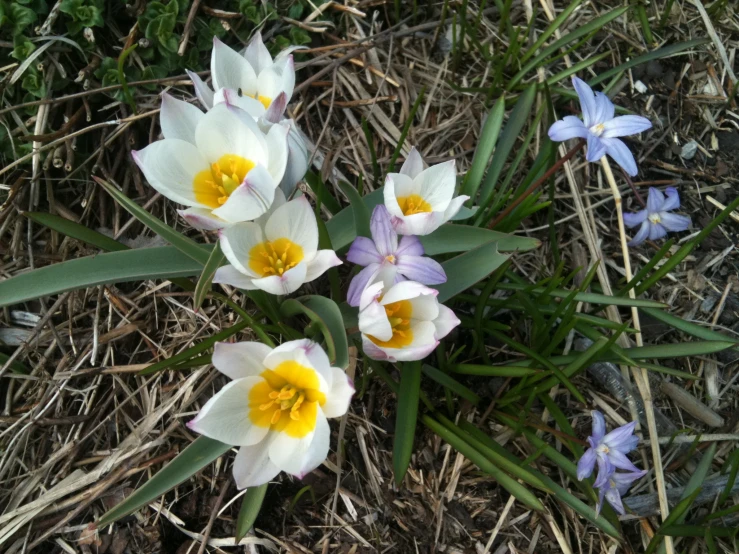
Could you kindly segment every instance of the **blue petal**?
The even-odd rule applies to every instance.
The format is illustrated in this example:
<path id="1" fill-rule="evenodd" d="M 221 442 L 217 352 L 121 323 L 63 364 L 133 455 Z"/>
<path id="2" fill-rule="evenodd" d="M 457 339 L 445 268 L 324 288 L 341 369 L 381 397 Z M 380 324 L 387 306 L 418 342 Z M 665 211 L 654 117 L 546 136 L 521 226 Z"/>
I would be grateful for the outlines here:
<path id="1" fill-rule="evenodd" d="M 409 280 L 418 282 L 425 285 L 435 285 L 447 282 L 447 277 L 442 266 L 436 261 L 428 257 L 414 256 L 400 256 L 397 261 L 397 271 Z"/>
<path id="2" fill-rule="evenodd" d="M 594 118 L 596 114 L 596 106 L 594 93 L 590 87 L 583 81 L 576 77 L 572 78 L 573 85 L 579 98 L 583 115 L 584 125 L 589 128 L 596 122 Z"/>
<path id="3" fill-rule="evenodd" d="M 667 231 L 674 232 L 685 231 L 690 227 L 691 223 L 690 217 L 666 212 L 660 212 L 661 225 L 665 227 Z"/>
<path id="4" fill-rule="evenodd" d="M 678 191 L 673 187 L 669 187 L 665 189 L 666 199 L 662 206 L 661 211 L 667 211 L 674 210 L 680 207 L 680 200 Z"/>
<path id="5" fill-rule="evenodd" d="M 588 130 L 580 119 L 574 116 L 566 116 L 561 120 L 555 122 L 549 129 L 548 134 L 551 140 L 559 142 L 575 138 L 584 138 L 588 135 Z"/>
<path id="6" fill-rule="evenodd" d="M 370 264 L 359 272 L 351 281 L 347 293 L 347 302 L 349 306 L 358 307 L 360 303 L 361 296 L 365 289 L 377 275 L 380 269 L 380 264 Z"/>
<path id="7" fill-rule="evenodd" d="M 663 206 L 665 202 L 665 198 L 662 192 L 658 189 L 654 187 L 651 187 L 648 192 L 647 209 L 650 214 L 659 213 L 657 212 L 663 211 Z"/>
<path id="8" fill-rule="evenodd" d="M 591 416 L 593 420 L 592 427 L 592 436 L 593 440 L 596 444 L 600 444 L 604 437 L 605 436 L 606 426 L 604 417 L 602 413 L 596 410 L 591 411 Z"/>
<path id="9" fill-rule="evenodd" d="M 660 223 L 651 225 L 649 235 L 649 240 L 655 240 L 660 239 L 665 237 L 667 233 L 667 229 Z"/>
<path id="10" fill-rule="evenodd" d="M 627 473 L 616 473 L 612 476 L 612 480 L 614 481 L 616 488 L 621 495 L 625 494 L 633 483 L 647 474 L 647 470 L 636 470 L 638 471 Z"/>
<path id="11" fill-rule="evenodd" d="M 606 152 L 606 146 L 603 140 L 590 132 L 587 137 L 587 145 L 588 147 L 586 159 L 590 162 L 596 162 L 601 159 Z"/>
<path id="12" fill-rule="evenodd" d="M 407 255 L 416 256 L 422 256 L 425 252 L 424 248 L 417 236 L 413 235 L 405 235 L 401 237 L 399 245 L 396 251 L 396 256 L 398 257 Z"/>
<path id="13" fill-rule="evenodd" d="M 600 487 L 607 483 L 609 479 L 615 470 L 615 469 L 606 455 L 598 453 L 597 457 L 598 473 L 597 477 L 594 483 L 594 487 Z"/>
<path id="14" fill-rule="evenodd" d="M 617 449 L 624 451 L 621 446 L 624 442 L 630 439 L 633 435 L 634 430 L 636 426 L 636 422 L 631 422 L 613 430 L 604 437 L 602 442 L 612 449 Z"/>
<path id="15" fill-rule="evenodd" d="M 639 471 L 639 469 L 630 461 L 626 455 L 621 452 L 617 450 L 613 450 L 608 453 L 609 460 L 613 466 L 617 468 L 629 471 Z"/>
<path id="16" fill-rule="evenodd" d="M 588 448 L 578 462 L 577 467 L 577 477 L 580 481 L 590 476 L 593 472 L 596 460 L 596 451 L 592 448 Z"/>
<path id="17" fill-rule="evenodd" d="M 635 246 L 640 244 L 644 242 L 649 236 L 650 228 L 653 225 L 646 219 L 639 230 L 633 238 L 628 244 L 630 246 Z"/>
<path id="18" fill-rule="evenodd" d="M 613 118 L 603 123 L 604 131 L 602 136 L 605 138 L 622 137 L 637 134 L 651 128 L 652 124 L 648 119 L 641 116 L 631 115 L 626 115 Z"/>
<path id="19" fill-rule="evenodd" d="M 617 513 L 624 516 L 625 512 L 622 502 L 620 492 L 615 488 L 610 488 L 605 492 L 605 497 Z"/>
<path id="20" fill-rule="evenodd" d="M 394 255 L 398 247 L 398 237 L 397 233 L 392 227 L 390 214 L 384 204 L 380 204 L 374 208 L 370 223 L 370 229 L 377 251 L 383 258 L 390 255 Z"/>
<path id="21" fill-rule="evenodd" d="M 595 92 L 596 116 L 596 123 L 604 123 L 606 122 L 614 117 L 615 109 L 614 105 L 608 97 L 607 95 L 601 92 Z"/>
<path id="22" fill-rule="evenodd" d="M 370 239 L 366 237 L 357 237 L 352 244 L 347 254 L 347 260 L 355 264 L 366 266 L 375 263 L 381 263 L 384 259 L 384 257 L 378 253 L 375 243 Z"/>
<path id="23" fill-rule="evenodd" d="M 638 171 L 635 159 L 629 148 L 624 142 L 617 138 L 601 138 L 601 141 L 605 144 L 607 153 L 629 176 L 633 176 L 637 175 Z"/>
<path id="24" fill-rule="evenodd" d="M 630 228 L 637 227 L 635 226 L 642 224 L 646 220 L 648 213 L 646 208 L 635 213 L 624 213 L 623 218 L 625 225 Z"/>

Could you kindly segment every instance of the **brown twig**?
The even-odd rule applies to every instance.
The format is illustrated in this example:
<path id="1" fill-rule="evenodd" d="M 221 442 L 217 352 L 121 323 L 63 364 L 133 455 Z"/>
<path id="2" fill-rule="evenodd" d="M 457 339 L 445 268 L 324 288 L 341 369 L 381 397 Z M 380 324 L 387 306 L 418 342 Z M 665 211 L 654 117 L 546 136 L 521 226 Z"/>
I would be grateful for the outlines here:
<path id="1" fill-rule="evenodd" d="M 186 22 L 181 41 L 177 52 L 179 56 L 184 56 L 191 31 L 194 18 L 198 10 L 201 0 L 194 0 L 190 9 Z"/>
<path id="2" fill-rule="evenodd" d="M 230 478 L 225 478 L 218 497 L 209 518 L 208 523 L 204 531 L 202 541 L 197 554 L 204 554 L 212 528 L 226 493 L 231 483 Z"/>

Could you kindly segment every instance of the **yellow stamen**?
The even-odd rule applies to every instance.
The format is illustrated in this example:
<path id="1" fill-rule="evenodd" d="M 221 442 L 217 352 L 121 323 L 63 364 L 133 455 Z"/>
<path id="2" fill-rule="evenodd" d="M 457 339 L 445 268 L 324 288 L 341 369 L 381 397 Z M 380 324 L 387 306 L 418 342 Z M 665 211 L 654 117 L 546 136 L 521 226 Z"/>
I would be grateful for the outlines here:
<path id="1" fill-rule="evenodd" d="M 194 178 L 193 187 L 196 201 L 211 208 L 217 208 L 226 202 L 231 194 L 242 182 L 251 169 L 255 168 L 255 162 L 234 154 L 225 154 L 216 162 L 211 164 L 210 169 L 199 172 Z"/>
<path id="2" fill-rule="evenodd" d="M 432 212 L 432 208 L 430 204 L 423 199 L 420 195 L 416 194 L 397 198 L 397 201 L 403 214 L 407 216 L 419 213 L 427 213 Z"/>
<path id="3" fill-rule="evenodd" d="M 302 247 L 286 238 L 281 238 L 274 241 L 265 241 L 255 246 L 250 250 L 248 263 L 250 268 L 256 273 L 262 277 L 272 276 L 273 275 L 282 276 L 284 272 L 294 267 L 303 260 L 304 256 Z"/>
<path id="4" fill-rule="evenodd" d="M 368 334 L 369 339 L 375 344 L 382 347 L 391 348 L 403 348 L 409 346 L 413 340 L 413 333 L 410 324 L 413 311 L 411 302 L 408 300 L 403 300 L 384 306 L 385 311 L 392 328 L 393 335 L 388 341 L 382 341 Z"/>

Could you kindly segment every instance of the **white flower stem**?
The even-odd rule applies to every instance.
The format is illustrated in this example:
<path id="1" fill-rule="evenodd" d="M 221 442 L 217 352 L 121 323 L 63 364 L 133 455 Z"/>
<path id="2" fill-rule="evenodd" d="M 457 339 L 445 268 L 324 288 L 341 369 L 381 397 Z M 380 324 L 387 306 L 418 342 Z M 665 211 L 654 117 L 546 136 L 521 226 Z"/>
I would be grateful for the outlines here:
<path id="1" fill-rule="evenodd" d="M 660 509 L 663 522 L 669 513 L 669 506 L 666 493 L 664 476 L 658 435 L 654 413 L 653 402 L 647 370 L 643 368 L 632 367 L 634 378 L 644 403 L 651 448 Z M 600 161 L 606 178 L 610 186 L 616 207 L 619 233 L 623 258 L 624 269 L 627 282 L 633 278 L 623 216 L 622 199 L 609 163 L 607 157 L 603 156 Z M 637 331 L 635 338 L 637 346 L 641 347 L 643 344 L 638 311 L 636 307 L 631 307 L 633 326 Z M 664 536 L 664 543 L 667 554 L 674 554 L 672 537 Z M 635 299 L 635 294 L 633 286 L 628 292 L 630 298 Z"/>

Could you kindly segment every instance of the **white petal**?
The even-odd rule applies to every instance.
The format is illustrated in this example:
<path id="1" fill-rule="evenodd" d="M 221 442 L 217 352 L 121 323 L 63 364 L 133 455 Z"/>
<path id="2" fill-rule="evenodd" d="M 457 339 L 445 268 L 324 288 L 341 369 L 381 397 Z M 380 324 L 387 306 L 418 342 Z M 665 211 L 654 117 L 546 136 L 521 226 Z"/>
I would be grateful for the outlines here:
<path id="1" fill-rule="evenodd" d="M 249 255 L 252 249 L 257 245 L 264 242 L 262 232 L 259 226 L 251 222 L 246 222 L 233 225 L 220 231 L 220 243 L 222 251 L 230 263 L 238 270 L 245 275 L 253 277 L 259 277 L 256 273 L 249 268 Z"/>
<path id="2" fill-rule="evenodd" d="M 272 349 L 266 345 L 258 342 L 239 342 L 235 343 L 221 342 L 216 343 L 212 357 L 212 362 L 216 369 L 223 373 L 234 380 L 250 376 L 257 376 L 266 369 L 263 362 Z"/>
<path id="3" fill-rule="evenodd" d="M 241 88 L 242 94 L 253 96 L 256 92 L 256 74 L 253 68 L 245 58 L 219 40 L 216 36 L 214 42 L 211 61 L 211 70 L 214 89 L 225 88 L 229 88 L 237 91 Z"/>
<path id="4" fill-rule="evenodd" d="M 435 337 L 438 341 L 448 335 L 454 328 L 460 324 L 460 321 L 451 309 L 439 303 L 439 315 L 433 322 L 436 329 Z"/>
<path id="5" fill-rule="evenodd" d="M 400 170 L 400 173 L 409 176 L 412 180 L 426 168 L 422 157 L 414 145 Z"/>
<path id="6" fill-rule="evenodd" d="M 442 223 L 446 222 L 453 218 L 459 211 L 462 207 L 464 203 L 469 199 L 469 196 L 462 195 L 452 199 L 443 214 Z"/>
<path id="7" fill-rule="evenodd" d="M 370 335 L 382 341 L 386 341 L 391 339 L 393 335 L 393 331 L 386 312 L 380 303 L 375 301 L 366 306 L 359 312 L 358 319 L 358 326 L 360 331 L 365 334 Z"/>
<path id="8" fill-rule="evenodd" d="M 420 173 L 414 180 L 420 182 L 420 195 L 431 207 L 433 211 L 439 211 L 444 212 L 448 206 L 453 196 L 456 184 L 456 177 L 455 160 L 450 161 L 432 166 Z"/>
<path id="9" fill-rule="evenodd" d="M 315 430 L 304 437 L 300 438 L 293 438 L 284 433 L 277 433 L 270 446 L 269 453 L 270 460 L 281 470 L 292 475 L 299 476 L 310 453 L 310 446 L 313 441 L 314 436 L 318 430 L 318 425 Z M 326 433 L 326 428 L 322 427 L 322 432 Z M 316 415 L 322 414 L 319 408 Z"/>
<path id="10" fill-rule="evenodd" d="M 302 286 L 305 282 L 305 277 L 307 269 L 307 264 L 302 262 L 285 272 L 282 276 L 273 276 L 256 279 L 253 280 L 253 284 L 262 290 L 275 295 L 285 295 L 290 294 Z"/>
<path id="11" fill-rule="evenodd" d="M 417 183 L 406 175 L 398 173 L 392 173 L 387 175 L 383 189 L 384 201 L 385 206 L 391 215 L 401 218 L 405 217 L 398 203 L 397 198 L 420 193 L 420 183 Z"/>
<path id="12" fill-rule="evenodd" d="M 243 56 L 250 64 L 257 74 L 267 67 L 270 67 L 273 63 L 272 57 L 263 42 L 260 30 L 256 32 L 243 52 Z"/>
<path id="13" fill-rule="evenodd" d="M 311 206 L 306 197 L 303 196 L 287 203 L 275 210 L 265 227 L 265 235 L 269 241 L 273 241 L 282 238 L 286 238 L 302 247 L 304 257 L 314 256 L 318 246 L 318 228 L 315 215 Z"/>
<path id="14" fill-rule="evenodd" d="M 341 417 L 347 412 L 352 397 L 355 391 L 354 385 L 352 381 L 341 368 L 332 367 L 331 369 L 333 374 L 332 385 L 326 397 L 326 401 L 321 408 L 326 417 L 330 418 Z"/>
<path id="15" fill-rule="evenodd" d="M 259 165 L 252 169 L 246 176 L 243 183 L 234 190 L 223 205 L 213 211 L 213 214 L 230 223 L 234 223 L 253 220 L 266 213 L 273 201 L 277 184 L 264 166 Z"/>
<path id="16" fill-rule="evenodd" d="M 214 91 L 195 73 L 188 70 L 186 72 L 192 81 L 194 86 L 196 95 L 199 100 L 205 109 L 208 110 L 214 105 Z"/>
<path id="17" fill-rule="evenodd" d="M 397 229 L 400 234 L 407 235 L 413 235 L 424 236 L 433 232 L 441 226 L 444 222 L 444 212 L 429 212 L 425 213 L 418 213 L 403 217 Z"/>
<path id="18" fill-rule="evenodd" d="M 268 155 L 268 163 L 267 167 L 276 185 L 280 183 L 285 173 L 288 160 L 288 136 L 290 129 L 289 124 L 276 124 L 271 127 L 267 133 L 266 140 Z"/>
<path id="19" fill-rule="evenodd" d="M 329 424 L 323 411 L 319 408 L 317 413 L 315 429 L 312 440 L 302 458 L 302 463 L 299 471 L 295 474 L 299 479 L 303 479 L 306 475 L 321 465 L 326 459 L 329 453 L 331 433 Z"/>
<path id="20" fill-rule="evenodd" d="M 189 206 L 202 206 L 195 198 L 193 183 L 195 176 L 201 171 L 210 169 L 208 163 L 203 157 L 195 146 L 185 141 L 176 139 L 165 139 L 153 143 L 141 150 L 132 152 L 132 156 L 151 186 L 164 196 L 176 202 Z"/>
<path id="21" fill-rule="evenodd" d="M 313 259 L 309 262 L 306 275 L 306 283 L 314 280 L 320 276 L 331 267 L 334 267 L 342 264 L 342 262 L 333 250 L 324 249 L 326 250 L 319 250 Z"/>
<path id="22" fill-rule="evenodd" d="M 217 104 L 203 116 L 196 129 L 196 143 L 199 151 L 209 164 L 216 162 L 223 156 L 227 154 L 240 156 L 257 164 L 262 163 L 267 159 L 266 150 L 266 140 L 251 117 L 242 110 L 231 108 L 226 104 Z M 243 114 L 243 118 L 235 117 L 238 111 Z M 249 126 L 247 119 L 251 121 L 253 128 Z"/>
<path id="23" fill-rule="evenodd" d="M 291 195 L 295 188 L 298 182 L 302 180 L 307 172 L 309 155 L 308 148 L 300 130 L 292 120 L 285 120 L 290 126 L 290 131 L 287 138 L 288 146 L 288 158 L 285 172 L 280 187 L 287 196 Z"/>
<path id="24" fill-rule="evenodd" d="M 440 305 L 435 295 L 428 294 L 424 295 L 420 295 L 410 299 L 409 302 L 411 303 L 412 309 L 411 319 L 413 320 L 434 321 L 440 314 Z M 413 282 L 407 281 L 409 283 Z"/>
<path id="25" fill-rule="evenodd" d="M 275 195 L 272 204 L 267 211 L 253 222 L 257 223 L 263 230 L 267 223 L 267 222 L 276 209 L 285 204 L 287 201 L 283 192 L 278 188 L 275 191 Z"/>
<path id="26" fill-rule="evenodd" d="M 319 383 L 319 390 L 325 394 L 328 394 L 332 385 L 333 375 L 328 357 L 321 347 L 316 343 L 308 339 L 301 339 L 286 342 L 273 349 L 264 361 L 266 367 L 273 370 L 286 361 L 294 361 L 300 365 L 308 368 L 312 368 L 316 373 Z"/>
<path id="27" fill-rule="evenodd" d="M 284 92 L 287 101 L 292 94 L 292 90 L 286 91 L 283 86 L 283 74 L 278 66 L 272 66 L 261 71 L 257 78 L 257 87 L 259 95 L 270 99 L 270 102 L 274 101 L 280 93 Z"/>
<path id="28" fill-rule="evenodd" d="M 233 474 L 236 484 L 239 489 L 258 486 L 267 483 L 276 477 L 280 471 L 269 459 L 269 440 L 264 440 L 252 446 L 244 447 L 240 448 L 234 461 L 233 468 Z"/>
<path id="29" fill-rule="evenodd" d="M 238 92 L 231 89 L 222 88 L 215 92 L 213 99 L 214 105 L 224 103 L 228 105 L 236 107 L 244 111 L 254 118 L 258 118 L 264 116 L 266 112 L 263 104 L 251 96 L 239 95 Z"/>
<path id="30" fill-rule="evenodd" d="M 216 230 L 227 226 L 229 223 L 215 216 L 213 217 L 211 208 L 200 208 L 192 207 L 185 210 L 178 210 L 178 214 L 182 217 L 194 228 L 202 230 Z"/>
<path id="31" fill-rule="evenodd" d="M 160 115 L 160 124 L 163 134 L 166 139 L 180 139 L 195 145 L 195 130 L 200 120 L 204 116 L 203 112 L 191 104 L 177 99 L 166 93 L 163 93 Z"/>
<path id="32" fill-rule="evenodd" d="M 263 439 L 268 428 L 254 426 L 250 420 L 248 403 L 249 393 L 256 384 L 263 382 L 262 377 L 246 377 L 229 383 L 207 402 L 196 417 L 187 424 L 189 428 L 203 435 L 230 445 L 243 446 L 254 444 Z"/>
<path id="33" fill-rule="evenodd" d="M 225 284 L 245 290 L 254 290 L 258 288 L 253 283 L 253 279 L 247 276 L 242 273 L 232 265 L 226 265 L 217 269 L 214 275 L 213 283 L 218 284 Z"/>
<path id="34" fill-rule="evenodd" d="M 385 305 L 403 300 L 407 300 L 415 298 L 422 295 L 429 295 L 433 297 L 438 296 L 438 291 L 416 282 L 410 281 L 404 281 L 393 285 L 384 295 L 380 303 Z"/>

